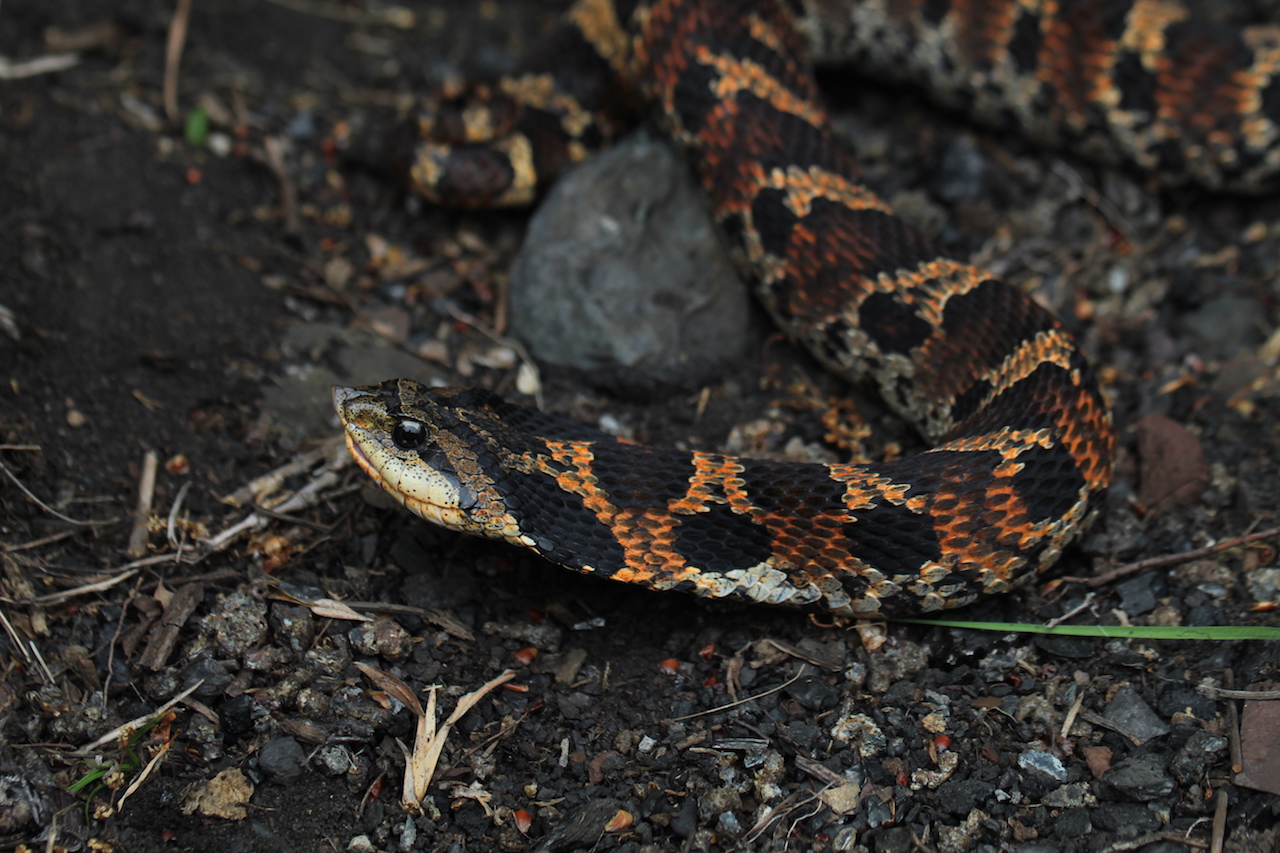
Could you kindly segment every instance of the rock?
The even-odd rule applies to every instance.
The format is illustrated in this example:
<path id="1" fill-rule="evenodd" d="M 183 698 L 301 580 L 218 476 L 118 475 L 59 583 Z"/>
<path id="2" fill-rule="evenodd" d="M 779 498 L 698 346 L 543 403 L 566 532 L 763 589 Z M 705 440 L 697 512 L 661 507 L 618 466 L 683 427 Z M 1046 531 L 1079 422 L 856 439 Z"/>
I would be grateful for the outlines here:
<path id="1" fill-rule="evenodd" d="M 855 711 L 860 705 L 853 702 L 846 702 L 841 714 L 836 718 L 830 730 L 830 734 L 833 739 L 856 750 L 860 757 L 867 759 L 878 755 L 886 749 L 887 739 L 882 730 L 870 716 Z"/>
<path id="2" fill-rule="evenodd" d="M 259 767 L 267 778 L 278 784 L 287 785 L 293 783 L 301 777 L 305 770 L 306 754 L 302 748 L 292 737 L 280 737 L 267 742 L 260 751 L 258 757 Z"/>
<path id="3" fill-rule="evenodd" d="M 684 162 L 669 146 L 639 133 L 563 176 L 533 217 L 525 243 L 512 268 L 510 291 L 512 334 L 526 342 L 536 359 L 589 372 L 591 381 L 624 396 L 639 397 L 697 388 L 739 360 L 749 336 L 750 297 L 722 247 L 714 224 Z"/>
<path id="4" fill-rule="evenodd" d="M 940 807 L 952 815 L 959 817 L 967 815 L 979 805 L 989 803 L 993 798 L 996 785 L 976 779 L 949 780 L 937 788 L 937 801 Z"/>
<path id="5" fill-rule="evenodd" d="M 362 834 L 353 837 L 349 840 L 346 850 L 350 853 L 377 853 L 378 848 L 367 835 Z"/>
<path id="6" fill-rule="evenodd" d="M 1094 805 L 1096 801 L 1089 784 L 1084 781 L 1065 784 L 1058 788 L 1045 794 L 1041 801 L 1043 805 L 1058 808 L 1078 808 L 1085 805 Z"/>
<path id="7" fill-rule="evenodd" d="M 231 676 L 223 666 L 207 655 L 201 655 L 183 670 L 181 686 L 184 691 L 197 683 L 203 681 L 193 695 L 201 701 L 210 702 L 217 701 L 231 680 Z"/>
<path id="8" fill-rule="evenodd" d="M 1125 581 L 1116 585 L 1116 589 L 1121 598 L 1121 606 L 1125 613 L 1132 617 L 1149 612 L 1155 608 L 1158 603 L 1153 583 L 1155 573 L 1148 573 Z"/>
<path id="9" fill-rule="evenodd" d="M 311 645 L 315 635 L 315 621 L 308 607 L 300 605 L 291 605 L 280 602 L 273 602 L 269 612 L 269 620 L 272 636 L 279 644 L 287 648 L 295 657 L 303 655 Z"/>
<path id="10" fill-rule="evenodd" d="M 1169 770 L 1180 783 L 1187 785 L 1195 783 L 1202 779 L 1207 768 L 1216 758 L 1226 751 L 1228 744 L 1227 738 L 1201 731 L 1193 734 L 1177 753 L 1169 765 Z"/>
<path id="11" fill-rule="evenodd" d="M 252 696 L 246 693 L 226 699 L 218 709 L 220 725 L 223 732 L 233 737 L 237 737 L 246 733 L 253 727 L 255 707 Z"/>
<path id="12" fill-rule="evenodd" d="M 389 662 L 400 661 L 408 655 L 412 642 L 412 637 L 404 628 L 394 621 L 386 618 L 377 618 L 370 622 L 361 623 L 348 631 L 348 636 L 353 648 L 362 654 L 378 657 Z"/>
<path id="13" fill-rule="evenodd" d="M 740 794 L 732 788 L 726 787 L 715 787 L 708 790 L 699 797 L 698 804 L 698 811 L 703 822 L 710 822 L 716 820 L 723 814 L 741 810 L 743 806 Z"/>
<path id="14" fill-rule="evenodd" d="M 698 810 L 696 799 L 692 796 L 687 796 L 677 815 L 670 821 L 670 827 L 673 832 L 683 838 L 690 838 L 697 828 Z"/>
<path id="15" fill-rule="evenodd" d="M 1080 808 L 1064 809 L 1053 822 L 1053 832 L 1057 837 L 1066 838 L 1078 838 L 1091 832 L 1093 828 L 1088 809 Z"/>
<path id="16" fill-rule="evenodd" d="M 1037 750 L 1033 750 L 1022 753 L 1018 758 L 1018 766 L 1023 769 L 1038 773 L 1057 783 L 1064 783 L 1067 778 L 1067 772 L 1060 759 L 1049 753 Z"/>
<path id="17" fill-rule="evenodd" d="M 913 842 L 911 830 L 907 827 L 895 826 L 886 829 L 873 836 L 873 848 L 876 853 L 903 853 L 915 849 Z"/>
<path id="18" fill-rule="evenodd" d="M 1256 300 L 1250 297 L 1231 295 L 1223 295 L 1209 300 L 1196 310 L 1183 316 L 1177 325 L 1193 339 L 1198 355 L 1207 358 L 1228 359 L 1242 352 L 1251 351 L 1262 343 L 1265 337 L 1258 319 L 1266 314 Z"/>
<path id="19" fill-rule="evenodd" d="M 1136 738 L 1142 743 L 1169 733 L 1170 728 L 1132 688 L 1126 686 L 1117 690 L 1104 713 L 1104 717 L 1122 730 Z"/>
<path id="20" fill-rule="evenodd" d="M 833 686 L 815 676 L 804 676 L 788 686 L 785 692 L 803 706 L 812 711 L 822 711 L 835 707 L 839 700 L 839 691 Z"/>
<path id="21" fill-rule="evenodd" d="M 1099 805 L 1093 812 L 1092 820 L 1096 828 L 1103 831 L 1121 833 L 1121 837 L 1130 837 L 1157 829 L 1161 825 L 1161 821 L 1151 809 L 1141 803 L 1107 802 Z"/>
<path id="22" fill-rule="evenodd" d="M 1280 568 L 1260 568 L 1246 574 L 1246 585 L 1250 595 L 1256 602 L 1268 601 L 1280 597 Z"/>
<path id="23" fill-rule="evenodd" d="M 1235 784 L 1280 795 L 1280 708 L 1280 703 L 1269 700 L 1250 699 L 1245 703 L 1241 718 L 1240 735 L 1243 769 L 1233 777 Z M 1271 685 L 1263 684 L 1264 689 Z"/>
<path id="24" fill-rule="evenodd" d="M 324 774 L 331 777 L 344 775 L 354 768 L 350 753 L 347 749 L 337 746 L 324 746 L 316 753 L 315 762 Z"/>
<path id="25" fill-rule="evenodd" d="M 204 630 L 210 634 L 217 645 L 219 656 L 238 658 L 251 648 L 262 643 L 267 635 L 266 602 L 261 598 L 245 591 L 238 591 L 225 595 L 218 596 L 217 604 L 202 622 Z"/>
<path id="26" fill-rule="evenodd" d="M 1172 792 L 1175 784 L 1173 779 L 1166 770 L 1160 757 L 1152 754 L 1139 754 L 1125 759 L 1115 764 L 1109 772 L 1104 775 L 1103 781 L 1112 786 L 1120 795 L 1138 802 L 1146 802 L 1166 796 Z"/>

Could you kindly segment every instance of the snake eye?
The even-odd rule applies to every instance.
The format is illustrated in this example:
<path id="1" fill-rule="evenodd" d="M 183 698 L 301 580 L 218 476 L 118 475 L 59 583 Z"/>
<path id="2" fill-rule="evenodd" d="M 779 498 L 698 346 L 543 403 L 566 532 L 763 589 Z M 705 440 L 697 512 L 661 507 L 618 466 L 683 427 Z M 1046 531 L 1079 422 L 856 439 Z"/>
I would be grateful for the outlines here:
<path id="1" fill-rule="evenodd" d="M 392 429 L 391 437 L 393 442 L 398 448 L 408 451 L 418 450 L 425 442 L 427 437 L 427 431 L 424 425 L 420 422 L 412 420 L 399 420 Z"/>

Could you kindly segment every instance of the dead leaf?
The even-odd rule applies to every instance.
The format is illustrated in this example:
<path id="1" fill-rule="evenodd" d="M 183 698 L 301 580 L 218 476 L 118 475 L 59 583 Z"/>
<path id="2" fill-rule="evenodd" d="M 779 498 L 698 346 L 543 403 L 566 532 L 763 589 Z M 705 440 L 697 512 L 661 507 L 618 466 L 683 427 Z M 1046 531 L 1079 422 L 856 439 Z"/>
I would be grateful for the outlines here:
<path id="1" fill-rule="evenodd" d="M 410 709 L 415 716 L 420 717 L 424 715 L 423 709 L 413 690 L 401 680 L 375 667 L 356 661 L 355 666 L 373 682 L 377 688 L 385 692 Z"/>
<path id="2" fill-rule="evenodd" d="M 359 613 L 340 601 L 322 598 L 307 603 L 313 614 L 319 617 L 361 622 L 373 621 L 371 617 Z"/>
<path id="3" fill-rule="evenodd" d="M 1243 767 L 1234 779 L 1235 784 L 1280 796 L 1280 700 L 1252 700 L 1245 701 L 1240 724 L 1240 739 Z M 1270 690 L 1272 685 L 1250 685 L 1253 690 Z"/>
<path id="4" fill-rule="evenodd" d="M 186 814 L 191 814 L 197 811 L 204 815 L 224 818 L 230 820 L 243 820 L 247 815 L 246 805 L 254 792 L 254 787 L 238 768 L 230 768 L 221 772 L 206 783 L 198 784 L 187 790 L 181 810 Z"/>
<path id="5" fill-rule="evenodd" d="M 1102 746 L 1084 747 L 1081 751 L 1091 772 L 1095 779 L 1101 778 L 1111 767 L 1112 752 L 1109 748 Z"/>
<path id="6" fill-rule="evenodd" d="M 1141 480 L 1139 490 L 1139 499 L 1154 515 L 1176 504 L 1193 504 L 1210 483 L 1210 469 L 1204 458 L 1203 450 L 1199 439 L 1179 423 L 1165 416 L 1152 413 L 1141 418 L 1136 425 Z"/>
<path id="7" fill-rule="evenodd" d="M 858 808 L 860 801 L 860 791 L 859 786 L 850 784 L 842 784 L 822 790 L 819 794 L 819 799 L 825 804 L 838 816 L 843 816 L 851 813 Z"/>

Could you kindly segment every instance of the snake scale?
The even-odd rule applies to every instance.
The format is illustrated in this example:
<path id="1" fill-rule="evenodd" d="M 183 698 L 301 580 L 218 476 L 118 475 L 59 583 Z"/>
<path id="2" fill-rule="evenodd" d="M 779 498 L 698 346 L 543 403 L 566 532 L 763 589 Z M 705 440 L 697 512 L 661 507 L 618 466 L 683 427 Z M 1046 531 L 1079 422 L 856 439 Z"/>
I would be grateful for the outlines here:
<path id="1" fill-rule="evenodd" d="M 859 181 L 849 146 L 831 131 L 805 56 L 854 57 L 874 71 L 924 79 L 941 98 L 989 120 L 1016 122 L 1042 141 L 1129 160 L 1174 182 L 1189 178 L 1214 188 L 1265 188 L 1279 168 L 1280 42 L 1274 30 L 1207 26 L 1162 3 L 1107 0 L 872 0 L 862 3 L 811 0 L 807 9 L 768 0 L 747 5 L 727 0 L 582 0 L 570 11 L 569 39 L 552 52 L 585 54 L 609 83 L 568 86 L 563 75 L 536 65 L 481 93 L 490 111 L 439 100 L 392 145 L 403 179 L 415 192 L 446 203 L 519 204 L 535 198 L 545 174 L 581 157 L 615 129 L 608 107 L 634 98 L 652 105 L 662 126 L 687 154 L 741 270 L 778 324 L 833 372 L 851 381 L 871 381 L 889 404 L 934 444 L 924 454 L 871 464 L 798 464 L 632 445 L 586 425 L 514 404 L 481 389 L 429 388 L 405 379 L 333 391 L 349 450 L 363 469 L 410 510 L 439 525 L 520 545 L 573 570 L 646 587 L 862 616 L 930 613 L 1004 591 L 1049 566 L 1091 520 L 1113 476 L 1114 428 L 1091 368 L 1061 323 L 1022 292 L 930 245 Z"/>

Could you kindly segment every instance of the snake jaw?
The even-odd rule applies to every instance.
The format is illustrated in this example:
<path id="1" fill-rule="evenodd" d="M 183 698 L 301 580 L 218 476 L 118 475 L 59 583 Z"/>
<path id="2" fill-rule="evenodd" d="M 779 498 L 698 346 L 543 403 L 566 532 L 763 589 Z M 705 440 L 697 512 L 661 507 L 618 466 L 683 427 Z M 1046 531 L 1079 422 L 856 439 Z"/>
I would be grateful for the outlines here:
<path id="1" fill-rule="evenodd" d="M 395 420 L 379 398 L 377 386 L 357 387 L 332 386 L 332 397 L 335 409 L 343 426 L 346 446 L 355 461 L 380 487 L 408 509 L 428 521 L 456 530 L 472 532 L 474 527 L 467 512 L 476 502 L 476 496 L 457 477 L 426 464 L 418 452 L 397 447 L 391 439 L 391 426 Z"/>

